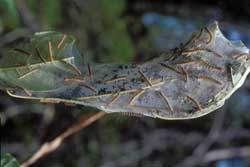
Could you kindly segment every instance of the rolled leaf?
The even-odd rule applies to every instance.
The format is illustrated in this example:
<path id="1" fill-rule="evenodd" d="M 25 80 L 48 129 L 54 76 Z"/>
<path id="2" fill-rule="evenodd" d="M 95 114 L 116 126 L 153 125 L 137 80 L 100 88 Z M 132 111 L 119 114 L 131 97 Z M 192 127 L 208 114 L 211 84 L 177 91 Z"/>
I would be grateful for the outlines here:
<path id="1" fill-rule="evenodd" d="M 64 49 L 68 47 L 73 48 L 72 43 L 65 43 L 64 47 L 54 50 L 59 38 L 43 36 L 38 39 L 36 45 L 28 45 L 20 49 L 33 53 L 34 46 L 38 46 L 47 63 L 41 61 L 34 55 L 26 62 L 25 70 L 32 69 L 37 69 L 38 71 L 24 77 L 15 72 L 16 67 L 13 68 L 13 57 L 19 60 L 22 55 L 14 54 L 12 58 L 6 58 L 8 54 L 3 56 L 4 63 L 0 63 L 1 67 L 0 74 L 1 84 L 12 86 L 7 92 L 12 96 L 20 98 L 36 99 L 49 102 L 65 102 L 95 107 L 108 113 L 117 112 L 122 112 L 139 114 L 156 118 L 171 120 L 196 118 L 207 114 L 221 107 L 224 103 L 244 82 L 250 70 L 250 60 L 249 49 L 245 47 L 243 43 L 239 41 L 230 41 L 225 38 L 221 32 L 216 21 L 213 25 L 201 29 L 201 31 L 193 33 L 187 42 L 181 45 L 177 48 L 169 51 L 150 61 L 143 64 L 95 64 L 91 62 L 83 62 L 81 57 L 77 51 L 73 53 L 73 49 Z M 49 50 L 47 46 L 50 40 L 53 49 L 54 61 L 49 60 Z M 71 65 L 67 66 L 60 60 L 68 61 Z M 34 81 L 39 84 L 35 86 Z M 13 71 L 8 71 L 9 67 Z M 33 39 L 37 38 L 36 34 Z"/>

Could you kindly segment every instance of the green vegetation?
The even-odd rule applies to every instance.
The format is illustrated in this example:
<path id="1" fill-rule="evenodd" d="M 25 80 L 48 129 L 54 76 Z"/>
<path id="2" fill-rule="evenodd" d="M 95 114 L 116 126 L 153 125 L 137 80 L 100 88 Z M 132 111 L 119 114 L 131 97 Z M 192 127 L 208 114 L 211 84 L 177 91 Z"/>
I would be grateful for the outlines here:
<path id="1" fill-rule="evenodd" d="M 19 167 L 19 163 L 17 161 L 11 154 L 7 153 L 5 154 L 1 154 L 1 165 L 0 166 L 3 167 Z"/>

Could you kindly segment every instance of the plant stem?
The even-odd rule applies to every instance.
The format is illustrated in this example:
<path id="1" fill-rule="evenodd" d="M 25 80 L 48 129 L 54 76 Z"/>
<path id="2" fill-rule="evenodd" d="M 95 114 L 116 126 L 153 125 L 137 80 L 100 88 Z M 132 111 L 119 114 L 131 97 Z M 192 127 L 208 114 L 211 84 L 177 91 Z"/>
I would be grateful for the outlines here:
<path id="1" fill-rule="evenodd" d="M 101 118 L 105 115 L 105 112 L 101 111 L 101 112 L 96 113 L 88 115 L 89 116 L 82 116 L 79 121 L 73 124 L 65 131 L 51 141 L 49 142 L 44 143 L 31 157 L 31 158 L 26 161 L 23 163 L 22 163 L 20 167 L 27 167 L 33 164 L 38 160 L 44 156 L 52 152 L 58 148 L 60 146 L 64 139 L 70 136 L 85 127 L 91 124 L 97 120 Z"/>

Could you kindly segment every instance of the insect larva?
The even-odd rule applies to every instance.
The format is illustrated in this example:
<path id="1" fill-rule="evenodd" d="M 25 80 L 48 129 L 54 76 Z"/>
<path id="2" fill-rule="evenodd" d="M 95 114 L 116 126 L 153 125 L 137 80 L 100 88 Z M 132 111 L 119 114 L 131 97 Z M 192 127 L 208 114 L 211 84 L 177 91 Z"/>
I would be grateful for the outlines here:
<path id="1" fill-rule="evenodd" d="M 64 81 L 84 81 L 86 80 L 82 77 L 76 76 L 74 77 L 66 77 L 65 76 Z"/>
<path id="2" fill-rule="evenodd" d="M 140 118 L 144 116 L 145 115 L 137 113 L 127 112 L 120 112 L 119 114 L 126 116 L 135 117 L 136 117 Z"/>
<path id="3" fill-rule="evenodd" d="M 135 99 L 143 93 L 144 93 L 145 90 L 143 89 L 139 89 L 138 91 L 134 92 L 131 98 L 129 99 L 128 104 L 128 105 L 132 105 Z"/>
<path id="4" fill-rule="evenodd" d="M 188 94 L 187 98 L 193 102 L 196 106 L 198 111 L 201 111 L 202 109 L 200 103 L 196 100 L 190 96 Z"/>
<path id="5" fill-rule="evenodd" d="M 32 93 L 26 89 L 23 88 L 24 92 L 29 96 L 32 96 Z"/>
<path id="6" fill-rule="evenodd" d="M 23 63 L 16 63 L 15 66 L 18 67 L 26 67 L 27 65 Z"/>
<path id="7" fill-rule="evenodd" d="M 244 53 L 239 55 L 233 56 L 234 59 L 238 60 L 244 57 L 248 58 L 249 56 L 250 58 L 250 54 Z"/>
<path id="8" fill-rule="evenodd" d="M 25 73 L 18 77 L 18 79 L 22 79 L 31 75 L 36 72 L 37 72 L 36 68 L 35 70 L 30 71 L 26 73 Z"/>
<path id="9" fill-rule="evenodd" d="M 188 82 L 189 78 L 189 75 L 187 71 L 184 67 L 181 67 L 182 70 L 185 77 L 186 82 Z"/>
<path id="10" fill-rule="evenodd" d="M 104 97 L 108 96 L 112 96 L 114 94 L 112 93 L 108 93 L 106 94 L 100 94 L 88 96 L 78 97 L 77 96 L 77 100 L 86 100 L 91 99 Z M 124 94 L 132 92 L 133 92 L 137 91 L 134 89 L 130 89 L 128 90 L 120 91 L 120 94 Z"/>
<path id="11" fill-rule="evenodd" d="M 26 89 L 20 86 L 17 86 L 18 89 L 19 88 L 24 91 L 26 95 L 31 96 L 32 96 L 32 93 Z M 8 88 L 6 90 L 9 95 L 13 95 L 13 97 L 15 92 L 13 91 L 17 88 Z M 22 95 L 18 95 L 21 97 L 21 96 L 24 97 Z"/>
<path id="12" fill-rule="evenodd" d="M 182 51 L 182 55 L 186 55 L 189 56 L 193 54 L 200 53 L 198 52 L 203 52 L 206 50 L 199 48 L 191 48 L 193 49 L 189 49 Z"/>
<path id="13" fill-rule="evenodd" d="M 192 34 L 191 38 L 180 48 L 184 48 L 188 45 L 189 45 L 196 37 L 197 39 L 196 34 Z"/>
<path id="14" fill-rule="evenodd" d="M 164 77 L 162 75 L 161 78 L 152 78 L 151 81 L 152 85 L 155 86 L 161 85 L 164 81 Z"/>
<path id="15" fill-rule="evenodd" d="M 161 96 L 166 104 L 172 113 L 173 111 L 174 113 L 174 110 L 171 105 L 168 99 L 163 93 L 164 92 L 159 91 L 160 96 Z"/>
<path id="16" fill-rule="evenodd" d="M 233 76 L 234 76 L 232 68 L 230 64 L 229 65 L 228 63 L 227 68 L 230 73 L 230 80 L 233 86 L 235 86 L 235 81 Z"/>
<path id="17" fill-rule="evenodd" d="M 31 56 L 32 54 L 22 49 L 14 48 L 13 50 L 17 52 L 19 52 L 27 56 Z"/>
<path id="18" fill-rule="evenodd" d="M 53 61 L 54 60 L 53 55 L 53 53 L 51 41 L 48 42 L 49 58 L 49 61 Z"/>
<path id="19" fill-rule="evenodd" d="M 38 48 L 36 46 L 35 50 L 37 55 L 44 64 L 46 64 L 46 60 L 42 57 Z"/>
<path id="20" fill-rule="evenodd" d="M 95 93 L 98 91 L 92 86 L 88 85 L 85 83 L 81 82 L 80 85 L 81 86 L 83 86 L 88 89 L 94 92 Z"/>
<path id="21" fill-rule="evenodd" d="M 210 52 L 214 54 L 215 56 L 219 57 L 223 57 L 223 55 L 222 55 L 217 52 L 210 49 L 198 48 L 191 48 L 193 49 L 184 50 L 182 53 L 182 55 L 185 55 L 190 56 L 190 55 L 202 52 Z"/>
<path id="22" fill-rule="evenodd" d="M 145 75 L 142 71 L 138 70 L 140 71 L 138 71 L 139 73 L 148 84 L 149 86 L 153 86 L 151 82 Z"/>
<path id="23" fill-rule="evenodd" d="M 89 63 L 87 65 L 88 69 L 88 73 L 89 77 L 92 77 L 92 69 Z"/>
<path id="24" fill-rule="evenodd" d="M 223 84 L 219 81 L 211 77 L 207 76 L 198 76 L 198 80 L 199 79 L 210 81 L 215 83 L 219 85 L 221 85 Z"/>
<path id="25" fill-rule="evenodd" d="M 64 81 L 68 82 L 66 81 L 76 81 L 81 83 L 78 85 L 83 86 L 88 89 L 89 89 L 94 92 L 96 93 L 97 91 L 94 87 L 87 84 L 85 82 L 84 78 L 76 77 L 66 77 L 65 76 Z"/>
<path id="26" fill-rule="evenodd" d="M 199 59 L 198 61 L 202 64 L 206 66 L 210 69 L 214 69 L 220 71 L 224 70 L 223 69 L 222 67 L 216 66 L 216 65 L 209 62 L 203 59 Z"/>
<path id="27" fill-rule="evenodd" d="M 118 92 L 112 95 L 112 99 L 110 101 L 106 103 L 106 105 L 110 105 L 119 97 L 120 93 L 121 92 Z"/>
<path id="28" fill-rule="evenodd" d="M 57 47 L 59 49 L 63 43 L 66 38 L 66 35 L 63 35 L 59 41 Z"/>
<path id="29" fill-rule="evenodd" d="M 216 66 L 216 65 L 209 62 L 203 59 L 198 59 L 200 60 L 192 60 L 180 62 L 174 63 L 177 65 L 182 65 L 194 63 L 198 62 L 199 63 L 203 64 L 209 68 L 214 69 L 220 71 L 224 70 L 223 69 L 222 67 Z"/>
<path id="30" fill-rule="evenodd" d="M 223 57 L 224 56 L 219 53 L 213 50 L 209 49 L 204 49 L 208 52 L 209 52 L 213 53 L 215 56 L 219 57 Z"/>
<path id="31" fill-rule="evenodd" d="M 194 60 L 187 60 L 189 61 L 185 61 L 173 63 L 176 65 L 180 65 L 191 64 L 197 61 Z"/>
<path id="32" fill-rule="evenodd" d="M 62 62 L 68 65 L 79 75 L 81 75 L 81 71 L 74 65 L 66 61 L 62 60 Z"/>
<path id="33" fill-rule="evenodd" d="M 173 54 L 169 55 L 168 56 L 165 60 L 166 61 L 173 61 L 176 57 L 176 56 L 175 52 L 177 51 L 173 50 L 174 53 Z M 161 53 L 161 55 L 163 54 L 165 53 Z"/>
<path id="34" fill-rule="evenodd" d="M 206 44 L 210 44 L 212 42 L 213 36 L 210 30 L 206 27 L 204 29 L 206 30 L 209 36 L 209 38 L 207 42 L 206 43 Z"/>
<path id="35" fill-rule="evenodd" d="M 197 39 L 199 39 L 201 36 L 204 30 L 202 27 L 199 33 L 196 38 Z"/>
<path id="36" fill-rule="evenodd" d="M 179 74 L 184 74 L 173 67 L 169 65 L 162 63 L 160 63 L 160 65 L 175 72 Z"/>
<path id="37" fill-rule="evenodd" d="M 119 77 L 108 80 L 105 81 L 105 83 L 111 83 L 116 81 L 125 80 L 128 78 L 125 76 L 123 77 Z"/>
<path id="38" fill-rule="evenodd" d="M 54 104 L 61 103 L 59 101 L 50 99 L 41 99 L 40 101 L 41 103 Z"/>
<path id="39" fill-rule="evenodd" d="M 154 87 L 157 87 L 162 85 L 166 82 L 162 81 L 157 81 L 156 83 L 152 83 L 152 86 L 145 86 L 140 89 L 146 89 Z"/>

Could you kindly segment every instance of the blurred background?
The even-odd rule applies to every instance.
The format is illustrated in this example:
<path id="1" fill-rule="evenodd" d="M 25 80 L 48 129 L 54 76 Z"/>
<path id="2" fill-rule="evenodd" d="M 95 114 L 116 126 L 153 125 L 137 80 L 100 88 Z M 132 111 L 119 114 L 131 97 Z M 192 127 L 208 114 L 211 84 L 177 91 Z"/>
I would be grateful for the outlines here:
<path id="1" fill-rule="evenodd" d="M 232 40 L 242 40 L 246 46 L 250 48 L 250 0 L 244 0 L 239 1 L 233 0 L 222 1 L 216 0 L 206 0 L 202 1 L 194 0 L 44 0 L 40 1 L 34 0 L 0 0 L 0 48 L 12 46 L 24 36 L 28 36 L 38 31 L 54 30 L 74 35 L 77 39 L 81 52 L 97 62 L 103 63 L 118 62 L 141 62 L 156 56 L 165 51 L 173 48 L 188 38 L 191 33 L 212 22 L 217 19 L 221 28 L 226 37 Z M 123 167 L 131 166 L 140 167 L 177 167 L 181 166 L 190 167 L 250 167 L 250 158 L 249 154 L 250 140 L 250 78 L 249 76 L 243 87 L 231 97 L 223 108 L 204 117 L 195 120 L 175 121 L 169 121 L 132 117 L 116 114 L 107 115 L 100 120 L 70 137 L 54 152 L 37 161 L 33 166 L 38 167 Z M 62 105 L 44 104 L 34 101 L 15 99 L 7 96 L 4 92 L 0 92 L 1 140 L 1 152 L 10 152 L 21 162 L 30 157 L 41 144 L 52 139 L 63 131 L 83 114 L 93 111 L 93 109 L 79 106 L 73 107 Z"/>

